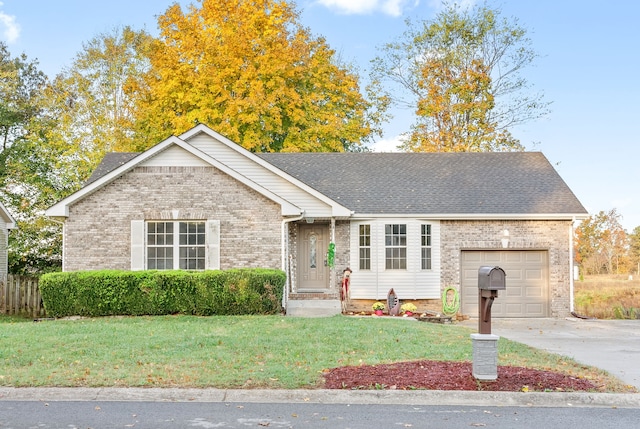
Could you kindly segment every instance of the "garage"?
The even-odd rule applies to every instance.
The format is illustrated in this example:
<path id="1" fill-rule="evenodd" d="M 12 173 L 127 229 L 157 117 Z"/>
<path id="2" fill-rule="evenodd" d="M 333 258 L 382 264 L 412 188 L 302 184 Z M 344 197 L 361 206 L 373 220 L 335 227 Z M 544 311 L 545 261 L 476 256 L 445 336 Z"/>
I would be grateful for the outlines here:
<path id="1" fill-rule="evenodd" d="M 499 296 L 494 302 L 492 309 L 492 317 L 505 318 L 511 317 L 520 318 L 549 317 L 549 289 L 548 252 L 540 250 L 517 251 L 513 250 L 501 251 L 461 251 L 461 307 L 462 313 L 477 318 L 478 310 L 478 270 L 480 266 L 498 266 L 506 272 L 506 291 L 500 291 Z"/>

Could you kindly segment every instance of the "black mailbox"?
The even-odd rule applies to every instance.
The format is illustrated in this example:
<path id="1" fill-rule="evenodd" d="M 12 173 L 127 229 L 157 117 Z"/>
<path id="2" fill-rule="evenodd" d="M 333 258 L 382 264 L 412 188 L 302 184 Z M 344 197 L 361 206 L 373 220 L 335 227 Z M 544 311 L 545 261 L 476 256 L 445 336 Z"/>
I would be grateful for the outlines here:
<path id="1" fill-rule="evenodd" d="M 481 266 L 478 271 L 478 288 L 485 290 L 506 290 L 506 283 L 505 279 L 506 275 L 503 269 L 499 267 Z"/>

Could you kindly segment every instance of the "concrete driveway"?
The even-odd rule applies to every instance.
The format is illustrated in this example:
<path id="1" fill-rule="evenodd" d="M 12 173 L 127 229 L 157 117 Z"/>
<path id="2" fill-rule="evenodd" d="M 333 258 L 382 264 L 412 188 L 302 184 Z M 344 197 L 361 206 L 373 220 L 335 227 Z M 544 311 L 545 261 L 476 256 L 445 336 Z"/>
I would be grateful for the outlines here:
<path id="1" fill-rule="evenodd" d="M 492 333 L 496 335 L 554 353 L 568 356 L 582 363 L 603 369 L 630 385 L 634 386 L 640 390 L 640 320 L 586 320 L 574 318 L 558 319 L 492 319 Z M 466 326 L 477 329 L 477 318 L 462 323 Z"/>

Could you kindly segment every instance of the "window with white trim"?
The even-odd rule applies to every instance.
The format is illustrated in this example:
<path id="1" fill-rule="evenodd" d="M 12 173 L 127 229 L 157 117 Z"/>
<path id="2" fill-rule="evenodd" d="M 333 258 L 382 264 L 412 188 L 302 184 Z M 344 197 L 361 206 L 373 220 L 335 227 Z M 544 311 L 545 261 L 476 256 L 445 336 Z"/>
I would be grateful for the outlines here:
<path id="1" fill-rule="evenodd" d="M 146 268 L 161 270 L 179 269 L 192 270 L 204 270 L 206 266 L 206 221 L 148 221 L 146 227 Z"/>
<path id="2" fill-rule="evenodd" d="M 407 224 L 385 224 L 385 269 L 407 269 Z"/>
<path id="3" fill-rule="evenodd" d="M 421 224 L 421 270 L 432 270 L 432 264 L 431 241 L 432 237 L 430 224 Z"/>
<path id="4" fill-rule="evenodd" d="M 359 225 L 359 269 L 364 270 L 371 270 L 371 226 L 367 224 L 363 225 Z"/>

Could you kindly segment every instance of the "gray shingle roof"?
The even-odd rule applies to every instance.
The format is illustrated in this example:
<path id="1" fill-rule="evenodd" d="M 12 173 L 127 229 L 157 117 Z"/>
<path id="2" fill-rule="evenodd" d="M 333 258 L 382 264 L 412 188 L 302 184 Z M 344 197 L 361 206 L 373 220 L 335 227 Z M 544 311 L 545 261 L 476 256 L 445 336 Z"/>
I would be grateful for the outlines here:
<path id="1" fill-rule="evenodd" d="M 510 152 L 506 153 L 287 153 L 258 154 L 265 160 L 357 213 L 384 214 L 587 214 L 586 210 L 545 157 L 540 152 Z"/>
<path id="2" fill-rule="evenodd" d="M 587 214 L 586 210 L 541 152 L 507 152 L 503 153 L 280 153 L 256 154 L 261 158 L 344 206 L 360 214 L 470 214 L 522 214 L 526 215 L 561 214 Z M 108 153 L 87 181 L 87 185 L 135 157 L 138 153 Z"/>
<path id="3" fill-rule="evenodd" d="M 84 186 L 88 185 L 93 182 L 131 160 L 140 153 L 111 152 L 106 154 L 100 163 L 85 182 Z"/>

